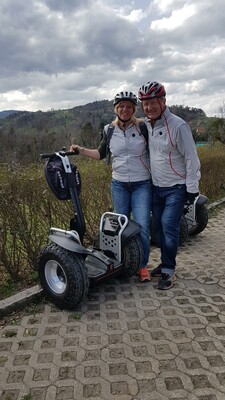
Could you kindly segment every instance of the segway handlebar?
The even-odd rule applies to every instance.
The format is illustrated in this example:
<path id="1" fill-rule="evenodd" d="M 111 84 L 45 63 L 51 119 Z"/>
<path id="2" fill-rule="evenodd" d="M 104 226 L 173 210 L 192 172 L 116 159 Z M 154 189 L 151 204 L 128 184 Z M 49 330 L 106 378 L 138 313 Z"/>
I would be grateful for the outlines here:
<path id="1" fill-rule="evenodd" d="M 77 155 L 80 153 L 77 151 L 73 151 L 75 152 L 61 150 L 61 151 L 56 152 L 52 153 L 46 153 L 40 154 L 40 159 L 46 159 L 52 157 L 53 157 L 58 154 L 61 156 L 68 156 Z"/>

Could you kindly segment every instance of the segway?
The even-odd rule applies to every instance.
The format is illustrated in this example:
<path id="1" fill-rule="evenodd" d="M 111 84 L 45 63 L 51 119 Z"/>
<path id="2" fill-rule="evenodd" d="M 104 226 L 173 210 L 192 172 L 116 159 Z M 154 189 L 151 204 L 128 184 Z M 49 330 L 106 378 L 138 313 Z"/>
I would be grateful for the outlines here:
<path id="1" fill-rule="evenodd" d="M 77 306 L 89 292 L 89 288 L 98 283 L 120 276 L 126 279 L 136 274 L 141 264 L 143 252 L 140 236 L 141 226 L 124 215 L 111 212 L 106 212 L 101 216 L 97 244 L 86 248 L 83 243 L 86 227 L 79 196 L 80 186 L 80 174 L 76 165 L 71 164 L 68 157 L 76 153 L 67 151 L 64 147 L 62 151 L 49 154 L 41 154 L 40 159 L 48 159 L 44 168 L 46 180 L 50 188 L 59 200 L 71 200 L 73 208 L 73 216 L 70 220 L 69 229 L 65 230 L 60 228 L 50 227 L 49 242 L 40 252 L 37 259 L 37 268 L 41 286 L 49 299 L 60 308 L 71 310 Z"/>
<path id="2" fill-rule="evenodd" d="M 206 207 L 206 205 L 208 202 L 208 198 L 201 194 L 197 196 L 193 204 L 190 204 L 188 201 L 185 205 L 183 213 L 187 223 L 188 231 L 188 235 L 190 236 L 194 236 L 202 232 L 206 227 L 208 223 L 208 211 Z"/>

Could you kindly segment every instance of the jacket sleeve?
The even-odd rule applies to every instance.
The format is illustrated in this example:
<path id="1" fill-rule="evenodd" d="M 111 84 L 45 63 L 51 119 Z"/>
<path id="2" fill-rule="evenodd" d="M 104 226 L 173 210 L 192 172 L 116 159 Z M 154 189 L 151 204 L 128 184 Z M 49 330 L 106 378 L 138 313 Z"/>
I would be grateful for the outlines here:
<path id="1" fill-rule="evenodd" d="M 199 192 L 199 181 L 201 176 L 200 169 L 200 161 L 197 152 L 196 145 L 193 138 L 192 133 L 190 128 L 186 122 L 183 123 L 178 126 L 177 139 L 177 147 L 180 153 L 183 155 L 185 163 L 186 169 L 186 190 L 190 193 L 195 193 Z"/>

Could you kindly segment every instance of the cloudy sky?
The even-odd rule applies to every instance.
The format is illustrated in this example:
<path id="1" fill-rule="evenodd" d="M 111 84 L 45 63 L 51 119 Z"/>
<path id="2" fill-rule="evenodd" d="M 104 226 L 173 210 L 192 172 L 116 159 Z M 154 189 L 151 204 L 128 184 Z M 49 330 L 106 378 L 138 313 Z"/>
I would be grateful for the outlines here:
<path id="1" fill-rule="evenodd" d="M 12 109 L 31 111 L 70 108 L 98 100 L 111 100 L 118 91 L 129 90 L 137 93 L 139 87 L 148 81 L 157 80 L 165 85 L 167 92 L 167 105 L 174 104 L 202 108 L 208 116 L 216 115 L 225 101 L 225 47 L 224 0 L 138 0 L 0 0 L 0 46 L 1 50 L 0 73 L 0 111 Z"/>

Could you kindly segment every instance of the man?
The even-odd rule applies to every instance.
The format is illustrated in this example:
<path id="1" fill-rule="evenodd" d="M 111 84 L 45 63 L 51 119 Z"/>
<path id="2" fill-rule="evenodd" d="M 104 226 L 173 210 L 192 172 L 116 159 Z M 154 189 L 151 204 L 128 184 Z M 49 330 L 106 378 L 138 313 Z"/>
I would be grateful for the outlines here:
<path id="1" fill-rule="evenodd" d="M 180 222 L 184 205 L 187 200 L 192 204 L 199 193 L 200 164 L 191 130 L 186 122 L 182 119 L 172 114 L 166 104 L 166 92 L 164 87 L 161 83 L 155 82 L 148 82 L 140 88 L 138 94 L 139 99 L 142 103 L 143 111 L 146 117 L 146 124 L 148 128 L 149 136 L 149 140 L 150 162 L 153 186 L 152 191 L 152 199 L 154 232 L 156 241 L 159 245 L 161 250 L 161 264 L 151 272 L 151 277 L 159 277 L 158 288 L 162 290 L 170 289 L 173 285 L 175 281 L 175 275 L 176 259 L 179 241 L 179 236 Z"/>

